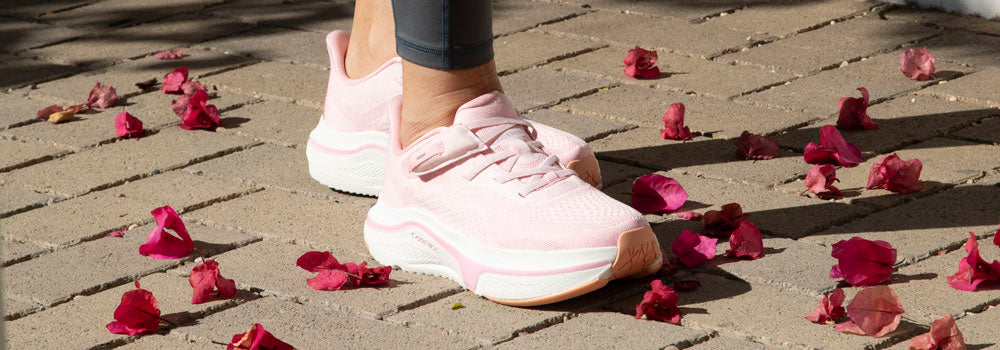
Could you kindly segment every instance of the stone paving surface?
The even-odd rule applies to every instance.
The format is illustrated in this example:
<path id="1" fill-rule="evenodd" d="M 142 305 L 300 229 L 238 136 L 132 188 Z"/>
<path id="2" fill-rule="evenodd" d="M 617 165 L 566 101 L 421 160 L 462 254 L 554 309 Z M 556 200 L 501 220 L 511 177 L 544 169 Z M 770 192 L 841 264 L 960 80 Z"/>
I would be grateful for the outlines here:
<path id="1" fill-rule="evenodd" d="M 388 287 L 330 292 L 312 291 L 294 260 L 308 250 L 330 250 L 343 260 L 374 262 L 360 237 L 363 220 L 374 199 L 335 192 L 309 179 L 303 147 L 321 109 L 329 63 L 322 39 L 329 30 L 351 28 L 352 1 L 324 0 L 11 0 L 0 6 L 0 213 L 3 241 L 3 297 L 7 345 L 12 349 L 215 349 L 256 322 L 298 348 L 499 348 L 800 349 L 905 349 L 908 340 L 944 314 L 953 314 L 971 349 L 1000 348 L 995 326 L 1000 320 L 1000 291 L 963 292 L 949 288 L 944 279 L 955 271 L 968 232 L 975 233 L 987 261 L 1000 257 L 1000 249 L 990 243 L 1000 220 L 1000 22 L 854 0 L 756 1 L 494 0 L 497 63 L 506 92 L 526 116 L 566 130 L 588 140 L 600 159 L 607 194 L 627 203 L 633 179 L 654 171 L 677 179 L 691 195 L 683 210 L 707 211 L 738 201 L 765 234 L 766 257 L 750 262 L 717 257 L 702 267 L 682 271 L 666 280 L 700 280 L 699 290 L 680 293 L 681 326 L 634 319 L 634 309 L 651 280 L 616 281 L 587 296 L 543 307 L 519 308 L 498 305 L 478 297 L 446 279 L 395 271 Z M 856 236 L 890 241 L 899 251 L 898 271 L 888 283 L 899 293 L 906 311 L 900 329 L 881 339 L 848 335 L 803 320 L 821 296 L 842 285 L 828 278 L 831 244 Z M 836 122 L 836 102 L 863 86 L 872 92 L 871 116 L 881 125 L 877 130 L 843 133 L 864 151 L 864 164 L 838 172 L 846 198 L 831 200 L 801 195 L 807 166 L 801 159 L 804 144 L 818 140 L 818 128 Z M 180 66 L 190 67 L 191 76 L 205 83 L 223 114 L 218 132 L 180 130 L 169 108 L 171 97 L 134 86 Z M 137 280 L 156 295 L 167 321 L 157 333 L 138 337 L 113 335 L 104 330 L 120 297 Z M 171 204 L 188 224 L 197 250 L 185 260 L 152 260 L 136 253 L 153 224 L 150 209 Z M 871 163 L 891 153 L 923 160 L 924 191 L 907 195 L 863 189 Z M 241 291 L 236 298 L 192 306 L 187 278 L 197 256 L 216 258 Z M 116 87 L 123 103 L 58 125 L 36 121 L 35 111 L 51 104 L 80 104 L 96 80 Z M 732 142 L 744 129 L 774 137 L 783 148 L 779 158 L 765 161 L 737 160 Z M 926 82 L 908 80 L 897 71 L 901 51 L 925 46 L 937 57 L 938 74 Z M 638 81 L 622 75 L 624 51 L 637 45 L 658 51 L 662 77 Z M 659 139 L 660 117 L 675 101 L 687 104 L 687 124 L 699 135 L 686 143 Z M 143 120 L 149 136 L 136 140 L 115 140 L 112 119 L 123 108 Z M 701 227 L 672 215 L 646 215 L 665 248 L 683 230 Z M 187 52 L 182 60 L 160 61 L 151 55 L 175 47 Z M 125 238 L 105 238 L 105 233 L 126 228 Z"/>

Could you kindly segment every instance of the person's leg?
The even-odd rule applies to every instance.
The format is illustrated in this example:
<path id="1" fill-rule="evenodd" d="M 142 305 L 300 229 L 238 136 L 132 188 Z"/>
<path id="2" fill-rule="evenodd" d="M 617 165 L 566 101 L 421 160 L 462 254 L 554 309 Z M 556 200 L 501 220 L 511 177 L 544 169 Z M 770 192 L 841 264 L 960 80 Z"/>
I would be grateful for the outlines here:
<path id="1" fill-rule="evenodd" d="M 351 32 L 351 36 L 346 53 L 345 66 L 347 75 L 354 80 L 366 76 L 375 70 L 388 60 L 396 56 L 394 20 L 391 0 L 358 0 L 355 6 L 354 17 Z"/>

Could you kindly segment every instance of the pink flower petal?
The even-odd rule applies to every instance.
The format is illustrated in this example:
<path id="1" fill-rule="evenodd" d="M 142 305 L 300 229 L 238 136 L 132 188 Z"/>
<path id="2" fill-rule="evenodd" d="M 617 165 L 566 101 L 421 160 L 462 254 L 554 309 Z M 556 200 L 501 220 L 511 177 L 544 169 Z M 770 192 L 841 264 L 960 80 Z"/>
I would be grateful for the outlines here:
<path id="1" fill-rule="evenodd" d="M 866 88 L 860 87 L 858 89 L 862 94 L 862 98 L 845 97 L 840 99 L 838 103 L 838 109 L 839 117 L 837 123 L 837 127 L 847 130 L 851 130 L 862 129 L 869 130 L 877 128 L 878 124 L 873 121 L 867 114 L 867 110 L 869 103 L 869 93 Z"/>
<path id="2" fill-rule="evenodd" d="M 845 294 L 842 289 L 838 288 L 829 295 L 824 295 L 819 304 L 806 318 L 809 321 L 820 324 L 829 321 L 833 321 L 846 315 L 846 310 L 842 305 L 846 298 Z"/>
<path id="3" fill-rule="evenodd" d="M 832 255 L 839 262 L 831 268 L 830 278 L 842 278 L 852 286 L 866 286 L 875 285 L 889 279 L 891 273 L 895 271 L 894 265 L 896 261 L 896 250 L 886 241 L 871 241 L 858 237 L 854 237 L 847 241 L 841 240 L 832 246 Z"/>
<path id="4" fill-rule="evenodd" d="M 832 165 L 826 164 L 828 165 L 814 165 L 807 174 L 805 180 L 805 185 L 810 193 L 819 194 L 828 190 L 833 192 L 834 194 L 839 195 L 840 193 L 839 189 L 832 184 L 839 179 L 836 178 L 836 170 Z"/>
<path id="5" fill-rule="evenodd" d="M 923 183 L 919 179 L 922 168 L 922 164 L 919 159 L 915 159 L 904 161 L 895 153 L 873 163 L 867 184 L 865 189 L 874 189 L 881 188 L 902 194 L 906 194 L 922 190 Z"/>
<path id="6" fill-rule="evenodd" d="M 729 239 L 730 249 L 726 251 L 725 255 L 729 257 L 747 257 L 753 260 L 758 259 L 764 255 L 762 236 L 758 228 L 751 221 L 743 221 L 737 229 L 732 232 Z"/>
<path id="7" fill-rule="evenodd" d="M 645 293 L 641 302 L 636 307 L 636 319 L 640 319 L 644 316 L 649 320 L 654 320 L 679 325 L 681 318 L 680 310 L 677 306 L 678 296 L 671 288 L 666 286 L 659 280 L 653 280 L 651 283 L 651 290 Z"/>
<path id="8" fill-rule="evenodd" d="M 168 50 L 160 52 L 155 54 L 155 58 L 163 60 L 179 59 L 183 57 L 183 53 L 182 49 L 171 49 L 173 50 Z"/>
<path id="9" fill-rule="evenodd" d="M 135 290 L 126 291 L 122 296 L 120 303 L 114 312 L 114 321 L 105 326 L 111 333 L 118 334 L 126 334 L 133 336 L 143 333 L 152 332 L 158 328 L 160 321 L 160 311 L 157 306 L 157 301 L 151 292 L 140 288 L 139 282 L 135 281 Z"/>
<path id="10" fill-rule="evenodd" d="M 826 125 L 821 128 L 821 144 L 810 143 L 805 147 L 804 156 L 806 163 L 813 164 L 833 164 L 848 167 L 852 167 L 861 163 L 861 150 L 856 146 L 847 142 L 836 128 L 831 125 Z"/>
<path id="11" fill-rule="evenodd" d="M 908 49 L 901 54 L 900 61 L 900 71 L 907 77 L 911 79 L 922 81 L 928 80 L 933 78 L 932 74 L 935 73 L 934 56 L 924 47 L 919 50 L 913 49 Z"/>
<path id="12" fill-rule="evenodd" d="M 182 118 L 182 123 L 180 127 L 186 130 L 201 129 L 214 130 L 217 126 L 221 125 L 219 118 L 219 113 L 217 108 L 213 105 L 207 104 L 209 96 L 204 90 L 198 90 L 190 97 Z"/>
<path id="13" fill-rule="evenodd" d="M 933 322 L 928 333 L 912 338 L 909 345 L 909 349 L 914 350 L 966 350 L 966 345 L 963 334 L 958 328 L 952 315 L 948 314 L 943 317 Z"/>
<path id="14" fill-rule="evenodd" d="M 965 244 L 965 249 L 968 255 L 959 261 L 958 272 L 947 278 L 949 285 L 954 289 L 966 291 L 975 291 L 979 290 L 981 285 L 986 284 L 991 288 L 1000 285 L 1000 261 L 994 261 L 988 264 L 985 260 L 981 258 L 977 242 L 974 233 L 970 232 L 970 237 Z"/>
<path id="15" fill-rule="evenodd" d="M 703 217 L 704 216 L 700 213 L 692 211 L 684 211 L 682 212 L 678 212 L 674 214 L 678 216 L 678 217 L 685 220 L 694 221 L 701 221 Z"/>
<path id="16" fill-rule="evenodd" d="M 178 94 L 182 93 L 182 86 L 188 79 L 188 71 L 187 67 L 180 67 L 164 76 L 162 87 L 162 91 L 166 94 Z"/>
<path id="17" fill-rule="evenodd" d="M 118 138 L 123 138 L 127 137 L 134 138 L 139 138 L 144 135 L 143 124 L 140 120 L 124 110 L 115 117 L 115 131 Z"/>
<path id="18" fill-rule="evenodd" d="M 189 283 L 194 291 L 191 302 L 193 304 L 199 304 L 208 301 L 217 300 L 214 294 L 215 290 L 218 289 L 218 299 L 226 299 L 234 297 L 237 292 L 236 286 L 234 280 L 222 277 L 219 268 L 219 264 L 215 261 L 211 259 L 207 259 L 204 263 L 196 265 L 193 269 L 189 277 Z"/>
<path id="19" fill-rule="evenodd" d="M 231 341 L 227 346 L 226 350 L 295 350 L 292 346 L 278 339 L 265 330 L 261 324 L 254 324 L 248 332 L 234 335 Z"/>
<path id="20" fill-rule="evenodd" d="M 665 127 L 660 131 L 662 139 L 685 140 L 690 140 L 691 136 L 689 128 L 684 125 L 684 121 L 685 107 L 683 103 L 674 103 L 669 106 L 667 111 L 662 118 Z"/>
<path id="21" fill-rule="evenodd" d="M 632 207 L 643 213 L 666 213 L 680 208 L 686 201 L 688 196 L 685 190 L 676 180 L 657 174 L 647 174 L 637 179 L 633 186 L 631 200 Z"/>
<path id="22" fill-rule="evenodd" d="M 671 250 L 677 257 L 682 264 L 690 268 L 695 267 L 712 258 L 716 255 L 716 244 L 718 239 L 705 236 L 690 230 L 684 230 L 671 245 Z"/>
<path id="23" fill-rule="evenodd" d="M 850 324 L 837 326 L 837 330 L 850 333 L 865 335 L 876 337 L 881 337 L 893 331 L 897 328 L 904 310 L 901 305 L 899 297 L 889 286 L 876 286 L 862 289 L 846 308 L 847 314 L 851 318 Z"/>
<path id="24" fill-rule="evenodd" d="M 729 235 L 734 230 L 740 227 L 741 223 L 749 218 L 749 214 L 744 214 L 741 207 L 738 203 L 729 203 L 721 206 L 721 211 L 717 210 L 712 210 L 705 213 L 702 219 L 702 222 L 705 228 L 705 233 L 711 235 Z"/>
<path id="25" fill-rule="evenodd" d="M 158 207 L 151 212 L 157 223 L 157 227 L 152 230 L 148 236 L 145 244 L 140 246 L 139 253 L 144 256 L 148 256 L 159 259 L 178 259 L 187 256 L 194 247 L 194 243 L 189 234 L 183 222 L 176 213 L 170 206 Z M 180 237 L 176 237 L 166 232 L 166 228 L 172 230 Z"/>
<path id="26" fill-rule="evenodd" d="M 660 73 L 659 68 L 655 66 L 658 56 L 656 51 L 651 51 L 636 47 L 628 51 L 626 56 L 623 61 L 626 65 L 624 72 L 627 76 L 638 79 L 651 79 L 659 77 Z"/>
<path id="27" fill-rule="evenodd" d="M 995 245 L 1000 246 L 1000 229 L 998 229 L 995 233 L 994 235 L 993 242 Z"/>
<path id="28" fill-rule="evenodd" d="M 779 148 L 777 142 L 772 138 L 765 136 L 756 135 L 744 130 L 740 137 L 735 143 L 737 147 L 737 156 L 742 159 L 771 159 L 775 157 L 779 154 Z"/>
<path id="29" fill-rule="evenodd" d="M 117 230 L 110 232 L 105 235 L 105 237 L 114 238 L 119 238 L 124 237 L 124 229 L 120 230 Z"/>
<path id="30" fill-rule="evenodd" d="M 114 88 L 108 85 L 102 85 L 98 82 L 96 82 L 94 87 L 89 94 L 86 105 L 90 107 L 107 108 L 113 106 L 116 102 L 118 97 Z"/>
<path id="31" fill-rule="evenodd" d="M 352 285 L 357 287 L 389 284 L 389 276 L 392 270 L 391 266 L 385 266 L 368 269 L 366 261 L 359 264 L 351 263 L 340 264 L 330 251 L 319 252 L 311 251 L 301 255 L 295 264 L 300 267 L 310 272 L 317 273 L 314 277 L 307 279 L 307 285 L 316 290 L 339 290 Z"/>

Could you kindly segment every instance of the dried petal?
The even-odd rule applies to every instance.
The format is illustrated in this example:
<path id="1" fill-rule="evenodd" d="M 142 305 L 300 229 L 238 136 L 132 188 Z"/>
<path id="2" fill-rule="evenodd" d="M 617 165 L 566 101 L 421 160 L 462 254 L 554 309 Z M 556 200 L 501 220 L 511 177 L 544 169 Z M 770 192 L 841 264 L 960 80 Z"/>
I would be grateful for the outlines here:
<path id="1" fill-rule="evenodd" d="M 120 238 L 124 236 L 123 234 L 124 230 L 116 230 L 106 234 L 105 237 L 109 237 Z"/>
<path id="2" fill-rule="evenodd" d="M 764 255 L 762 236 L 758 228 L 751 221 L 743 221 L 737 229 L 733 231 L 729 239 L 730 249 L 725 252 L 726 256 L 731 257 L 748 257 L 753 260 L 758 259 Z"/>
<path id="3" fill-rule="evenodd" d="M 171 206 L 164 206 L 150 211 L 157 223 L 157 227 L 152 230 L 148 236 L 145 244 L 141 245 L 139 251 L 141 255 L 148 256 L 159 259 L 178 259 L 187 256 L 194 247 L 194 243 L 189 234 L 183 222 Z M 174 236 L 165 231 L 168 229 L 173 230 L 180 238 Z"/>
<path id="4" fill-rule="evenodd" d="M 368 286 L 388 284 L 390 281 L 389 276 L 392 270 L 391 266 L 385 266 L 373 268 L 367 268 L 367 261 L 359 264 L 351 263 L 342 264 L 328 251 L 321 252 L 317 251 L 311 251 L 301 255 L 295 264 L 300 267 L 310 272 L 317 273 L 315 277 L 307 279 L 307 284 L 315 290 L 338 290 L 350 285 L 359 286 Z"/>
<path id="5" fill-rule="evenodd" d="M 634 78 L 652 79 L 659 77 L 660 73 L 659 68 L 655 66 L 658 56 L 656 51 L 650 51 L 637 47 L 628 51 L 626 56 L 623 61 L 626 65 L 624 72 L 628 76 Z"/>
<path id="6" fill-rule="evenodd" d="M 998 229 L 995 233 L 994 235 L 993 242 L 995 245 L 1000 246 L 1000 229 Z"/>
<path id="7" fill-rule="evenodd" d="M 841 193 L 837 187 L 833 186 L 834 181 L 839 181 L 836 176 L 836 170 L 832 165 L 826 164 L 828 165 L 814 165 L 807 174 L 805 180 L 805 185 L 810 193 L 819 194 L 828 190 L 832 192 L 836 195 L 840 195 Z"/>
<path id="8" fill-rule="evenodd" d="M 880 337 L 892 332 L 897 328 L 904 310 L 901 305 L 899 297 L 889 286 L 876 286 L 861 290 L 846 308 L 847 314 L 851 320 L 837 325 L 836 329 L 841 332 Z"/>
<path id="9" fill-rule="evenodd" d="M 641 302 L 636 307 L 636 319 L 640 319 L 645 315 L 647 319 L 671 323 L 676 325 L 680 325 L 681 316 L 680 311 L 676 304 L 679 299 L 676 293 L 671 288 L 666 286 L 659 280 L 653 280 L 651 283 L 651 290 L 645 293 Z"/>
<path id="10" fill-rule="evenodd" d="M 703 217 L 704 216 L 700 213 L 692 211 L 684 211 L 682 212 L 678 212 L 674 214 L 678 216 L 678 217 L 685 220 L 694 221 L 701 221 Z"/>
<path id="11" fill-rule="evenodd" d="M 952 315 L 948 314 L 943 317 L 933 322 L 928 333 L 920 335 L 911 339 L 909 347 L 910 350 L 965 350 L 966 346 L 963 334 L 958 328 Z"/>
<path id="12" fill-rule="evenodd" d="M 179 59 L 183 57 L 183 49 L 171 49 L 173 50 L 168 50 L 157 53 L 155 56 L 157 59 L 166 60 Z"/>
<path id="13" fill-rule="evenodd" d="M 261 324 L 254 324 L 247 333 L 235 334 L 232 338 L 231 342 L 227 346 L 227 350 L 295 350 L 292 346 L 278 339 L 265 330 Z"/>
<path id="14" fill-rule="evenodd" d="M 668 107 L 668 111 L 663 115 L 662 120 L 664 123 L 664 128 L 660 131 L 662 139 L 685 140 L 690 140 L 691 136 L 690 129 L 684 125 L 684 121 L 685 107 L 683 103 L 673 103 Z"/>
<path id="15" fill-rule="evenodd" d="M 130 137 L 131 138 L 139 138 L 144 135 L 143 124 L 140 120 L 124 110 L 116 116 L 115 123 L 115 131 L 118 138 Z"/>
<path id="16" fill-rule="evenodd" d="M 886 241 L 870 241 L 856 236 L 846 241 L 842 240 L 832 245 L 832 256 L 839 260 L 837 264 L 832 267 L 829 276 L 833 278 L 842 278 L 852 286 L 866 286 L 875 285 L 889 279 L 891 273 L 895 271 L 893 267 L 896 261 L 897 251 Z"/>
<path id="17" fill-rule="evenodd" d="M 62 106 L 56 105 L 52 105 L 37 111 L 37 116 L 39 120 L 46 121 L 48 120 L 50 115 L 65 110 Z"/>
<path id="18" fill-rule="evenodd" d="M 902 194 L 906 194 L 922 190 L 923 183 L 919 179 L 922 168 L 922 164 L 920 160 L 915 158 L 904 162 L 897 154 L 894 153 L 886 157 L 873 163 L 870 173 L 866 189 L 874 189 L 881 188 Z"/>
<path id="19" fill-rule="evenodd" d="M 777 143 L 772 137 L 756 135 L 744 130 L 740 137 L 735 143 L 737 147 L 736 153 L 739 158 L 744 159 L 771 159 L 775 157 L 779 154 L 779 148 Z"/>
<path id="20" fill-rule="evenodd" d="M 829 295 L 824 295 L 819 304 L 810 314 L 806 316 L 806 319 L 814 323 L 820 324 L 835 320 L 846 315 L 846 310 L 842 305 L 846 298 L 845 294 L 842 289 L 838 288 Z"/>
<path id="21" fill-rule="evenodd" d="M 838 109 L 839 117 L 837 123 L 837 127 L 847 130 L 851 130 L 862 129 L 869 130 L 877 128 L 878 124 L 873 121 L 867 114 L 867 110 L 869 103 L 869 93 L 866 88 L 860 87 L 856 89 L 862 92 L 862 98 L 845 97 L 840 99 L 838 103 Z"/>
<path id="22" fill-rule="evenodd" d="M 676 180 L 657 174 L 647 174 L 637 179 L 633 186 L 631 200 L 632 207 L 643 213 L 666 213 L 680 208 L 686 201 L 688 196 L 685 190 Z"/>
<path id="23" fill-rule="evenodd" d="M 134 282 L 136 289 L 123 293 L 120 303 L 114 312 L 114 321 L 105 326 L 111 333 L 118 334 L 126 334 L 133 336 L 143 333 L 155 331 L 158 327 L 160 322 L 160 311 L 157 306 L 157 301 L 151 292 L 140 288 L 139 281 Z"/>
<path id="24" fill-rule="evenodd" d="M 175 114 L 179 117 L 183 119 L 186 110 L 187 110 L 189 102 L 191 95 L 180 95 L 177 99 L 172 101 L 171 107 Z"/>
<path id="25" fill-rule="evenodd" d="M 114 88 L 108 85 L 101 85 L 100 82 L 96 82 L 94 87 L 89 94 L 86 105 L 90 107 L 107 108 L 113 106 L 116 102 L 118 97 Z"/>
<path id="26" fill-rule="evenodd" d="M 933 78 L 932 74 L 935 72 L 934 59 L 933 55 L 927 51 L 926 46 L 919 50 L 913 49 L 908 49 L 901 54 L 900 63 L 900 71 L 908 78 L 920 81 L 928 80 Z"/>
<path id="27" fill-rule="evenodd" d="M 80 112 L 80 111 L 84 105 L 81 104 L 67 107 L 63 107 L 58 105 L 51 105 L 41 110 L 37 111 L 37 115 L 40 120 L 55 123 L 66 121 L 73 119 L 76 113 Z"/>
<path id="28" fill-rule="evenodd" d="M 236 286 L 234 280 L 222 277 L 219 270 L 219 264 L 215 261 L 211 259 L 207 259 L 201 264 L 196 265 L 193 269 L 189 277 L 189 283 L 193 289 L 192 304 L 199 304 L 208 301 L 216 300 L 213 293 L 217 288 L 218 296 L 222 299 L 226 299 L 234 297 L 237 292 Z"/>
<path id="29" fill-rule="evenodd" d="M 187 67 L 180 67 L 164 76 L 162 90 L 166 94 L 178 94 L 182 93 L 182 86 L 188 79 L 188 71 Z"/>
<path id="30" fill-rule="evenodd" d="M 690 268 L 695 267 L 712 258 L 716 255 L 716 244 L 718 239 L 705 236 L 690 230 L 684 230 L 671 245 L 671 249 L 674 254 L 682 264 Z"/>
<path id="31" fill-rule="evenodd" d="M 850 143 L 846 142 L 838 130 L 833 125 L 826 125 L 821 128 L 821 144 L 810 143 L 805 147 L 804 158 L 807 164 L 833 164 L 848 167 L 852 167 L 861 163 L 861 152 L 858 147 Z"/>
<path id="32" fill-rule="evenodd" d="M 204 86 L 204 85 L 197 81 L 187 81 L 181 85 L 182 94 L 190 96 L 199 90 L 207 91 Z"/>
<path id="33" fill-rule="evenodd" d="M 711 235 L 727 235 L 740 226 L 741 222 L 746 221 L 750 214 L 744 214 L 741 207 L 738 203 L 730 203 L 722 206 L 721 211 L 713 210 L 706 212 L 702 218 L 702 222 L 705 227 L 705 233 Z"/>
<path id="34" fill-rule="evenodd" d="M 978 245 L 974 233 L 970 232 L 970 237 L 965 244 L 965 249 L 968 255 L 959 261 L 959 265 L 957 273 L 947 278 L 948 282 L 954 289 L 968 291 L 976 291 L 984 283 L 990 287 L 995 287 L 1000 284 L 1000 261 L 994 261 L 988 264 L 980 255 Z"/>
<path id="35" fill-rule="evenodd" d="M 203 90 L 198 90 L 190 97 L 186 108 L 182 117 L 182 123 L 180 127 L 186 130 L 199 129 L 204 129 L 213 130 L 220 125 L 219 113 L 216 107 L 206 103 L 210 96 Z"/>

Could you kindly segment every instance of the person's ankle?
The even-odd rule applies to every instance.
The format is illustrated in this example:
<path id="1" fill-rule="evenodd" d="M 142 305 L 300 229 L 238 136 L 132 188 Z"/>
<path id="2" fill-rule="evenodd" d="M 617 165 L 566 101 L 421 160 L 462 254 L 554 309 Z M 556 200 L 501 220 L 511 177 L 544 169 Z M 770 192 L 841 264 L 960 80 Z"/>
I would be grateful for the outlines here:
<path id="1" fill-rule="evenodd" d="M 357 1 L 355 8 L 355 15 L 345 60 L 345 68 L 348 78 L 357 79 L 368 75 L 390 59 L 396 56 L 394 26 L 390 0 L 372 0 L 370 1 Z"/>
<path id="2" fill-rule="evenodd" d="M 452 125 L 458 108 L 467 102 L 492 91 L 503 91 L 496 73 L 495 64 L 491 61 L 481 66 L 470 69 L 456 70 L 439 70 L 423 67 L 404 61 L 404 86 L 401 113 L 402 117 L 399 136 L 401 144 L 404 148 L 430 131 L 439 127 Z"/>

